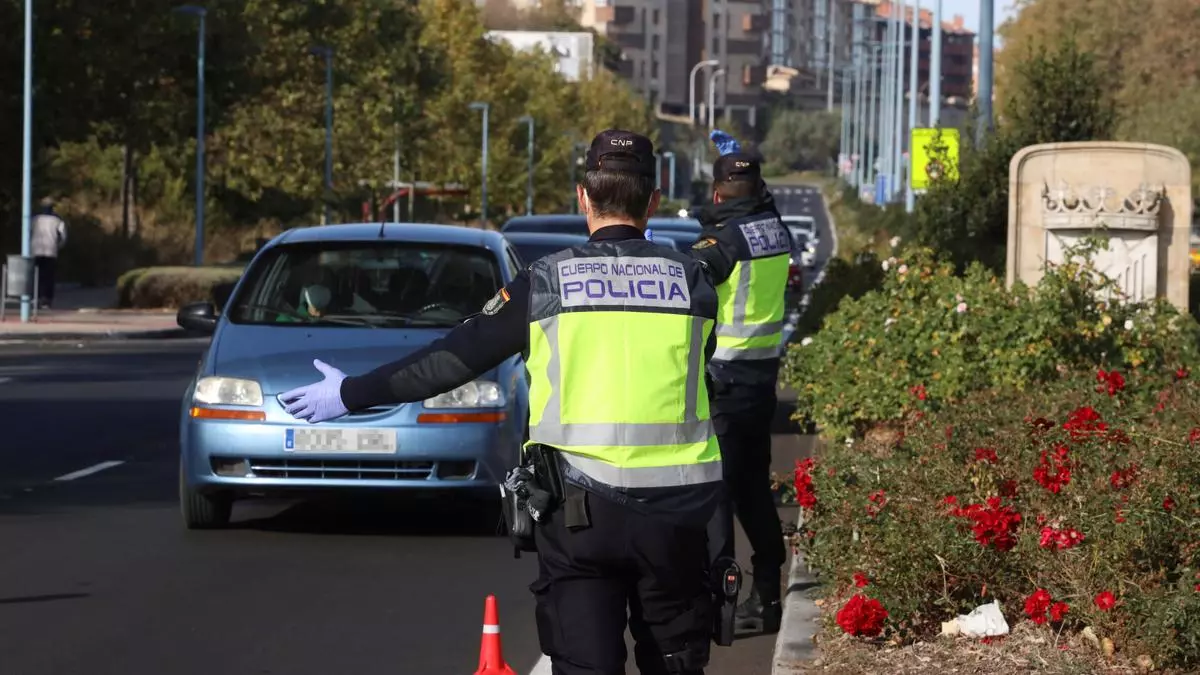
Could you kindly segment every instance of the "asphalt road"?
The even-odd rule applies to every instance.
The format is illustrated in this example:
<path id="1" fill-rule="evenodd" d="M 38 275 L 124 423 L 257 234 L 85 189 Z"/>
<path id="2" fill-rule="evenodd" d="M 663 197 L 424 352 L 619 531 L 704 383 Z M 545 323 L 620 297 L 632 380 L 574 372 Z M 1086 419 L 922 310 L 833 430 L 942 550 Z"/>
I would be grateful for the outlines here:
<path id="1" fill-rule="evenodd" d="M 4 675 L 319 675 L 469 674 L 477 667 L 483 597 L 494 593 L 499 599 L 505 656 L 519 675 L 528 674 L 540 658 L 528 584 L 536 576 L 533 557 L 514 560 L 505 540 L 480 531 L 476 519 L 450 505 L 352 500 L 238 504 L 232 529 L 214 532 L 186 532 L 179 519 L 176 500 L 177 428 L 181 395 L 196 366 L 204 341 L 176 341 L 0 346 L 0 672 Z M 714 648 L 709 675 L 767 675 L 775 637 L 744 636 L 731 648 Z M 787 421 L 788 405 L 783 401 L 775 430 L 775 466 L 786 472 L 809 445 Z M 819 197 L 787 188 L 776 192 L 783 213 L 812 211 Z M 750 556 L 743 540 L 738 557 Z"/>

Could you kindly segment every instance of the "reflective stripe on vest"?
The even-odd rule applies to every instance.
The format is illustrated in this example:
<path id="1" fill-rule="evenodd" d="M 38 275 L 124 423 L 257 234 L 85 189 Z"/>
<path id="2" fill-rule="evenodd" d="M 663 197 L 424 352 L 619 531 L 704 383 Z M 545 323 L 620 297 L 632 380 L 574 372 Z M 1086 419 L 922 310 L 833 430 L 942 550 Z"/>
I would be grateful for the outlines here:
<path id="1" fill-rule="evenodd" d="M 587 247 L 550 256 L 531 270 L 534 290 L 530 321 L 530 442 L 558 448 L 570 465 L 597 481 L 620 488 L 660 488 L 716 482 L 722 479 L 720 455 L 708 410 L 708 394 L 704 379 L 704 347 L 715 321 L 715 294 L 689 257 L 635 240 Z"/>
<path id="2" fill-rule="evenodd" d="M 780 356 L 782 339 L 784 306 L 791 250 L 790 235 L 776 217 L 753 217 L 731 222 L 726 227 L 738 230 L 746 245 L 740 248 L 740 256 L 729 276 L 718 288 L 720 308 L 718 313 L 717 346 L 712 360 L 725 361 L 774 359 Z"/>

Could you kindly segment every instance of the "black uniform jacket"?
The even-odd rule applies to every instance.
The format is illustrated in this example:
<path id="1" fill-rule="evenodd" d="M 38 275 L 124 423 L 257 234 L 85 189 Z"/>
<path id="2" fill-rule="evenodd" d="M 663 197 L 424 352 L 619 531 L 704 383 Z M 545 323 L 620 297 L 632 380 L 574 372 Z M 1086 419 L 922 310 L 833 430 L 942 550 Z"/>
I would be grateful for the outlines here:
<path id="1" fill-rule="evenodd" d="M 739 257 L 739 250 L 745 247 L 744 239 L 737 229 L 723 227 L 730 221 L 748 216 L 768 214 L 779 216 L 773 197 L 764 185 L 759 195 L 725 201 L 704 207 L 696 212 L 702 227 L 701 236 L 691 250 L 693 256 L 714 271 L 724 270 L 723 276 L 714 276 L 714 286 L 726 281 Z M 709 373 L 718 383 L 718 392 L 733 391 L 738 396 L 753 395 L 752 390 L 768 388 L 774 390 L 781 359 L 764 359 L 733 362 L 715 362 L 709 365 Z"/>

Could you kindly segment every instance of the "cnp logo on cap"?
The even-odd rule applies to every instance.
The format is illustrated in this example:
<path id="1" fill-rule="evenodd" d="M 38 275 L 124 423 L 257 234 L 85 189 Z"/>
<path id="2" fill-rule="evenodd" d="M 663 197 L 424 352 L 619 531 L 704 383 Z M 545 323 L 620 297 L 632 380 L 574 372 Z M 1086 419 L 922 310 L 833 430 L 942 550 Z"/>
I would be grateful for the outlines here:
<path id="1" fill-rule="evenodd" d="M 633 141 L 630 139 L 614 138 L 610 140 L 610 144 L 614 146 L 628 147 L 633 145 Z"/>
<path id="2" fill-rule="evenodd" d="M 736 161 L 734 165 L 738 168 L 746 168 L 751 166 L 751 163 L 742 161 Z"/>

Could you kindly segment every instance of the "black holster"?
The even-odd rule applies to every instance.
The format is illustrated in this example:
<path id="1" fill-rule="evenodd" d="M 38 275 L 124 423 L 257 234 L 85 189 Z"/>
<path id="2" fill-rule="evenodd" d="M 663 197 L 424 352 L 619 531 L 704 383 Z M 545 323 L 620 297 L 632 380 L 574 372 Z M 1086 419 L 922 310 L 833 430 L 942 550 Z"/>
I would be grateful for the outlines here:
<path id="1" fill-rule="evenodd" d="M 522 552 L 537 552 L 534 531 L 537 524 L 546 522 L 554 511 L 565 501 L 565 489 L 557 452 L 551 448 L 539 445 L 531 445 L 524 451 L 521 465 L 510 471 L 504 483 L 500 485 L 502 500 L 502 509 L 510 540 L 514 547 L 514 557 L 519 558 Z"/>
<path id="2" fill-rule="evenodd" d="M 742 582 L 742 571 L 737 562 L 729 558 L 720 558 L 712 566 L 714 590 L 714 604 L 713 641 L 720 646 L 730 646 L 734 641 L 736 605 Z"/>

